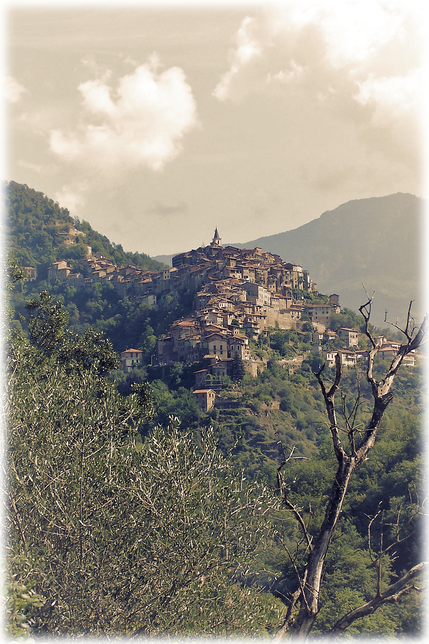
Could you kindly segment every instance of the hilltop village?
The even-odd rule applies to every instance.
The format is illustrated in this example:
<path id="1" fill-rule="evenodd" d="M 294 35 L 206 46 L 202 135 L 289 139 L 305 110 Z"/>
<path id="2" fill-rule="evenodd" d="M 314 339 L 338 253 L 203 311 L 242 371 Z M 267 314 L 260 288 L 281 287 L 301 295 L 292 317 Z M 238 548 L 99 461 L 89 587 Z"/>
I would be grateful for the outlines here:
<path id="1" fill-rule="evenodd" d="M 209 246 L 199 248 L 173 257 L 173 267 L 158 271 L 142 271 L 133 266 L 119 267 L 98 253 L 93 253 L 88 245 L 88 256 L 78 262 L 83 272 L 74 272 L 65 259 L 55 262 L 48 268 L 48 283 L 58 280 L 83 287 L 91 285 L 95 282 L 109 281 L 115 288 L 120 296 L 128 295 L 161 310 L 169 305 L 178 303 L 180 294 L 187 292 L 197 293 L 195 307 L 200 310 L 213 305 L 215 299 L 220 308 L 232 309 L 237 308 L 237 315 L 261 331 L 277 322 L 281 328 L 290 328 L 300 316 L 303 310 L 301 303 L 302 297 L 296 291 L 316 292 L 316 287 L 308 272 L 298 265 L 283 262 L 280 256 L 263 252 L 259 247 L 252 250 L 229 247 L 223 248 L 216 228 L 213 240 Z M 245 316 L 240 315 L 237 307 L 225 306 L 225 302 L 218 302 L 219 298 L 233 304 L 239 301 L 248 303 Z M 310 317 L 321 318 L 327 315 L 326 307 L 311 310 Z"/>
<path id="2" fill-rule="evenodd" d="M 259 363 L 250 356 L 249 338 L 256 339 L 269 328 L 290 329 L 298 326 L 304 316 L 313 326 L 315 343 L 319 345 L 329 335 L 342 338 L 345 344 L 342 354 L 343 365 L 355 364 L 359 356 L 357 351 L 358 333 L 352 329 L 339 329 L 336 334 L 328 329 L 332 314 L 341 312 L 338 294 L 318 297 L 324 303 L 312 303 L 319 293 L 307 270 L 296 264 L 283 261 L 280 256 L 262 251 L 261 248 L 243 249 L 222 245 L 217 228 L 210 245 L 173 256 L 172 267 L 157 271 L 142 271 L 132 266 L 120 267 L 88 248 L 88 256 L 80 262 L 82 273 L 74 273 L 65 260 L 56 262 L 48 268 L 48 281 L 62 280 L 84 288 L 96 282 L 109 281 L 121 297 L 127 295 L 159 310 L 179 303 L 181 295 L 188 292 L 193 295 L 193 309 L 190 315 L 174 322 L 166 334 L 157 340 L 156 352 L 152 359 L 153 366 L 166 366 L 178 362 L 204 362 L 204 368 L 195 373 L 196 388 L 220 382 L 232 372 L 234 360 L 241 360 L 245 371 L 256 375 Z M 139 349 L 129 348 L 120 353 L 123 370 L 128 371 L 141 364 L 142 353 Z M 326 354 L 328 364 L 334 364 L 335 351 Z M 385 351 L 393 348 L 386 346 Z"/>
<path id="3" fill-rule="evenodd" d="M 339 310 L 338 304 L 303 304 L 304 292 L 316 293 L 316 286 L 308 272 L 298 265 L 282 261 L 280 256 L 264 252 L 259 248 L 251 249 L 240 249 L 229 246 L 223 248 L 217 228 L 210 245 L 180 254 L 173 258 L 173 270 L 177 270 L 179 280 L 185 280 L 195 292 L 192 315 L 173 324 L 166 336 L 158 340 L 156 358 L 158 364 L 170 364 L 176 361 L 196 362 L 204 358 L 208 361 L 207 369 L 196 375 L 196 384 L 202 384 L 208 372 L 216 380 L 229 372 L 228 362 L 238 358 L 245 362 L 246 370 L 256 372 L 256 367 L 250 357 L 249 338 L 256 339 L 270 327 L 289 329 L 295 326 L 305 312 L 313 319 L 327 322 L 333 310 Z"/>
<path id="4" fill-rule="evenodd" d="M 293 327 L 305 311 L 315 323 L 328 323 L 332 310 L 339 310 L 338 296 L 332 296 L 326 305 L 303 303 L 304 292 L 316 294 L 316 287 L 307 270 L 296 264 L 283 262 L 280 256 L 264 252 L 259 248 L 250 250 L 222 246 L 217 228 L 210 245 L 173 256 L 173 266 L 159 271 L 143 271 L 132 266 L 120 267 L 88 248 L 88 256 L 79 262 L 82 272 L 74 272 L 65 259 L 55 262 L 48 269 L 48 283 L 58 280 L 83 287 L 89 286 L 96 282 L 110 281 L 120 296 L 128 295 L 151 306 L 161 310 L 169 305 L 178 303 L 181 293 L 190 292 L 195 293 L 193 320 L 205 325 L 209 322 L 226 328 L 234 324 L 256 337 L 270 326 L 286 329 Z"/>

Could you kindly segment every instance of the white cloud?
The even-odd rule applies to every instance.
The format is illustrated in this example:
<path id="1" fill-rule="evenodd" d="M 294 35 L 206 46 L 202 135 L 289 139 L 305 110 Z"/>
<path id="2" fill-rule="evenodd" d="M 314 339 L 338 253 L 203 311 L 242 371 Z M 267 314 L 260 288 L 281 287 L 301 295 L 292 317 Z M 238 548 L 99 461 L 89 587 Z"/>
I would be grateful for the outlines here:
<path id="1" fill-rule="evenodd" d="M 64 185 L 61 190 L 55 193 L 55 199 L 61 207 L 66 208 L 69 210 L 72 216 L 76 216 L 80 208 L 86 204 L 86 200 L 84 193 L 88 188 L 88 184 L 85 182 L 78 182 L 71 186 L 68 185 Z"/>
<path id="2" fill-rule="evenodd" d="M 28 91 L 10 75 L 5 75 L 3 82 L 3 91 L 5 100 L 10 103 L 16 103 L 20 100 L 22 95 Z"/>
<path id="3" fill-rule="evenodd" d="M 198 124 L 196 104 L 182 69 L 175 67 L 159 72 L 160 62 L 154 53 L 147 63 L 136 68 L 132 73 L 121 78 L 115 90 L 107 84 L 108 77 L 105 73 L 101 78 L 82 83 L 79 88 L 83 98 L 83 118 L 86 122 L 70 135 L 54 129 L 50 134 L 50 147 L 53 152 L 67 161 L 77 161 L 86 163 L 103 171 L 124 169 L 141 166 L 155 170 L 162 170 L 167 162 L 175 158 L 182 150 L 181 142 L 185 134 Z M 88 123 L 90 116 L 95 122 Z"/>
<path id="4" fill-rule="evenodd" d="M 244 19 L 236 34 L 236 47 L 229 52 L 229 69 L 221 78 L 213 93 L 218 100 L 239 100 L 254 92 L 264 92 L 273 80 L 283 81 L 289 84 L 293 81 L 300 82 L 301 73 L 306 67 L 315 68 L 324 76 L 341 71 L 343 76 L 351 78 L 362 73 L 366 76 L 370 67 L 386 64 L 382 59 L 384 50 L 392 45 L 410 47 L 410 41 L 417 51 L 418 43 L 414 41 L 418 31 L 418 16 L 415 3 L 411 2 L 405 6 L 403 2 L 375 0 L 325 0 L 321 2 L 310 0 L 288 0 L 280 6 L 272 6 Z"/>
<path id="5" fill-rule="evenodd" d="M 421 126 L 423 119 L 423 94 L 422 90 L 425 86 L 426 79 L 422 69 L 414 69 L 409 71 L 407 75 L 376 78 L 373 74 L 369 74 L 366 80 L 362 82 L 358 82 L 359 90 L 354 97 L 357 103 L 370 109 L 370 127 L 387 131 L 391 140 L 401 149 L 411 151 L 418 146 L 421 139 Z"/>
<path id="6" fill-rule="evenodd" d="M 377 78 L 371 73 L 363 83 L 358 81 L 359 91 L 354 98 L 359 104 L 373 106 L 374 110 L 371 118 L 373 125 L 386 125 L 386 119 L 390 120 L 411 113 L 419 115 L 422 108 L 422 94 L 421 90 L 424 85 L 425 80 L 421 69 L 413 69 L 405 76 L 397 76 Z"/>
<path id="7" fill-rule="evenodd" d="M 319 17 L 320 24 L 327 46 L 327 57 L 330 63 L 336 67 L 364 62 L 373 56 L 387 43 L 396 38 L 401 38 L 403 34 L 404 14 L 393 5 L 386 2 L 382 3 L 372 0 L 350 0 L 342 2 L 324 2 Z"/>
<path id="8" fill-rule="evenodd" d="M 229 57 L 231 66 L 228 72 L 224 75 L 214 91 L 214 96 L 222 101 L 230 97 L 230 89 L 236 77 L 244 67 L 251 65 L 254 61 L 260 57 L 262 48 L 253 34 L 253 27 L 257 24 L 255 19 L 250 17 L 245 17 L 236 35 L 236 41 L 237 45 L 236 49 L 231 51 Z"/>
<path id="9" fill-rule="evenodd" d="M 357 138 L 369 150 L 376 150 L 399 161 L 402 154 L 411 155 L 406 162 L 414 164 L 419 156 L 419 131 L 422 114 L 421 104 L 426 83 L 421 71 L 422 29 L 419 23 L 418 3 L 394 0 L 324 0 L 288 0 L 281 4 L 262 9 L 245 18 L 237 32 L 235 46 L 229 53 L 229 67 L 212 93 L 221 102 L 251 100 L 253 96 L 275 96 L 287 109 L 288 123 L 304 140 L 313 129 L 313 119 L 319 119 L 325 130 L 335 137 L 340 120 L 354 129 Z"/>
<path id="10" fill-rule="evenodd" d="M 280 83 L 291 83 L 293 82 L 303 75 L 304 68 L 296 63 L 292 58 L 289 63 L 290 70 L 284 71 L 282 70 L 274 74 L 269 72 L 267 76 L 267 83 L 277 82 Z"/>

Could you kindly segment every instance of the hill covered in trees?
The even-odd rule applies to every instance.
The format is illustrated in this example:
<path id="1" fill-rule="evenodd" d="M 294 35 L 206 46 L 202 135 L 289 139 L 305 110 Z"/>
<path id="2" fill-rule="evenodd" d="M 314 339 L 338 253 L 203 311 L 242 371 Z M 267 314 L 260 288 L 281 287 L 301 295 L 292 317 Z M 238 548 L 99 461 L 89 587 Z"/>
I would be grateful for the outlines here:
<path id="1" fill-rule="evenodd" d="M 89 223 L 72 218 L 67 210 L 43 194 L 21 184 L 11 181 L 3 186 L 6 246 L 21 266 L 28 266 L 36 268 L 40 279 L 46 279 L 48 266 L 54 262 L 63 259 L 67 260 L 72 264 L 87 255 L 89 245 L 93 252 L 99 253 L 121 266 L 131 264 L 144 270 L 159 270 L 163 265 L 144 254 L 125 252 L 120 245 L 113 244 L 104 236 L 92 229 Z"/>
<path id="2" fill-rule="evenodd" d="M 150 387 L 137 379 L 128 396 L 121 395 L 108 373 L 116 364 L 111 345 L 89 329 L 82 337 L 67 329 L 67 312 L 46 293 L 27 305 L 24 331 L 12 334 L 8 357 L 8 471 L 9 625 L 14 636 L 30 626 L 35 634 L 140 635 L 275 635 L 300 586 L 297 576 L 305 573 L 308 540 L 316 539 L 336 467 L 323 396 L 313 372 L 318 370 L 318 359 L 308 359 L 292 371 L 280 362 L 284 343 L 303 352 L 303 341 L 273 330 L 268 340 L 254 350 L 267 359 L 267 367 L 256 379 L 248 376 L 224 389 L 225 407 L 204 413 L 192 401 L 185 364 L 153 379 Z M 348 627 L 348 634 L 419 634 L 420 594 L 407 592 L 398 603 L 389 601 L 393 589 L 405 590 L 404 572 L 416 570 L 421 554 L 423 458 L 420 437 L 424 402 L 420 372 L 406 367 L 396 376 L 394 399 L 386 412 L 375 448 L 353 478 L 325 564 L 325 576 L 314 634 L 328 634 L 347 610 L 365 605 L 383 592 L 387 593 L 374 613 L 369 612 Z M 356 371 L 346 370 L 342 378 L 340 424 L 352 418 L 357 438 L 372 412 L 371 386 L 362 379 L 359 388 L 359 407 L 353 411 Z M 288 490 L 284 505 L 275 482 L 282 464 L 282 490 Z M 387 365 L 381 358 L 375 365 L 374 375 L 381 379 Z M 180 427 L 170 416 L 181 418 Z"/>

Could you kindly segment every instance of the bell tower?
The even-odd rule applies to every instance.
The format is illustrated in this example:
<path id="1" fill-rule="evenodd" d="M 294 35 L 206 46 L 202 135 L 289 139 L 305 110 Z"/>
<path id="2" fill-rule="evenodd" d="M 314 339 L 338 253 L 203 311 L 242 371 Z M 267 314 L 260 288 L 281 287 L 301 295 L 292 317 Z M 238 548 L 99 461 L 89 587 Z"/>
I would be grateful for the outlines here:
<path id="1" fill-rule="evenodd" d="M 213 247 L 220 247 L 221 245 L 221 239 L 218 232 L 218 230 L 216 227 L 213 239 L 210 245 Z"/>

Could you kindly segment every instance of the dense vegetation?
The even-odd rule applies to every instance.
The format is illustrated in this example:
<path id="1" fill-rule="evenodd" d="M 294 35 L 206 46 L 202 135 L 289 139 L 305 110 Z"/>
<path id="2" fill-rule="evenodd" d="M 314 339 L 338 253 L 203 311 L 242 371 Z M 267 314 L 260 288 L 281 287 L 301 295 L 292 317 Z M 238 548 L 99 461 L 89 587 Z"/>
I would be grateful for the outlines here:
<path id="1" fill-rule="evenodd" d="M 287 454 L 295 455 L 282 471 L 290 502 L 297 506 L 312 538 L 320 525 L 336 466 L 324 401 L 315 374 L 321 363 L 308 321 L 298 330 L 273 329 L 251 347 L 265 366 L 254 379 L 248 374 L 225 380 L 220 406 L 203 414 L 192 393 L 196 365 L 179 363 L 167 368 L 152 368 L 149 363 L 156 336 L 179 314 L 176 308 L 162 316 L 129 299 L 117 300 L 105 285 L 82 293 L 63 286 L 36 294 L 47 282 L 22 282 L 17 263 L 11 273 L 14 284 L 8 346 L 6 410 L 8 416 L 7 565 L 9 634 L 16 636 L 29 631 L 42 635 L 251 635 L 274 634 L 281 624 L 308 551 L 295 514 L 283 504 L 277 490 L 277 470 Z M 312 633 L 327 634 L 342 614 L 368 601 L 420 561 L 424 478 L 421 433 L 425 399 L 420 368 L 403 367 L 396 377 L 393 401 L 387 409 L 375 447 L 352 480 L 327 560 L 320 610 Z M 421 634 L 421 594 L 412 591 L 354 622 L 345 633 L 401 636 Z M 344 370 L 340 395 L 347 411 L 358 386 L 361 396 L 356 422 L 364 425 L 373 405 L 370 388 L 360 368 Z M 117 354 L 125 336 L 145 351 L 146 365 L 126 375 L 117 369 Z M 361 326 L 362 318 L 347 309 L 333 319 L 332 326 Z M 378 377 L 386 370 L 386 362 L 379 358 L 374 368 Z M 191 301 L 181 303 L 183 314 Z"/>
<path id="2" fill-rule="evenodd" d="M 30 624 L 35 634 L 151 634 L 193 631 L 222 634 L 263 632 L 277 624 L 281 614 L 280 602 L 251 588 L 242 588 L 251 555 L 265 534 L 265 511 L 276 502 L 259 483 L 246 483 L 216 449 L 214 432 L 201 432 L 198 444 L 172 419 L 165 428 L 156 428 L 143 444 L 137 429 L 151 413 L 151 400 L 147 386 L 138 386 L 130 396 L 122 397 L 111 382 L 103 376 L 109 363 L 113 367 L 115 356 L 108 341 L 100 344 L 95 355 L 92 336 L 78 337 L 67 330 L 65 312 L 44 293 L 39 303 L 30 303 L 28 321 L 30 341 L 15 332 L 10 344 L 8 413 L 9 429 L 8 472 L 10 615 L 9 631 L 14 635 Z M 14 608 L 25 593 L 30 600 L 22 613 Z"/>

